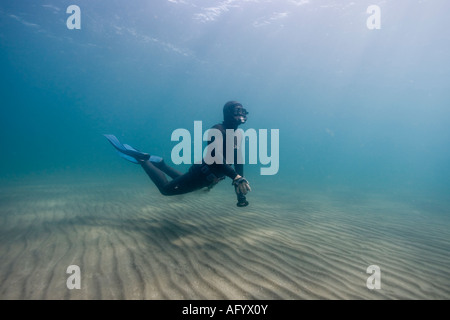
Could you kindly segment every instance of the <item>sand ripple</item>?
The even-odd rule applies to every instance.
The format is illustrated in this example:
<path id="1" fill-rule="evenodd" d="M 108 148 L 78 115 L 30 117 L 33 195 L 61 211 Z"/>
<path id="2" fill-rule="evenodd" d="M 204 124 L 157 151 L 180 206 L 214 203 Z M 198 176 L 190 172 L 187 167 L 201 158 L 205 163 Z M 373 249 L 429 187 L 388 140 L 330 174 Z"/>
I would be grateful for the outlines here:
<path id="1" fill-rule="evenodd" d="M 230 188 L 219 186 L 208 194 L 199 193 L 173 198 L 164 198 L 148 183 L 109 184 L 97 183 L 13 186 L 0 188 L 0 299 L 450 299 L 450 219 L 446 215 L 433 213 L 433 208 L 378 195 L 366 195 L 361 199 L 294 190 L 281 201 L 266 191 L 250 195 L 251 207 L 237 209 Z M 68 265 L 78 265 L 81 269 L 81 290 L 69 290 L 66 286 Z M 366 286 L 368 265 L 378 265 L 381 269 L 381 290 L 369 290 Z"/>

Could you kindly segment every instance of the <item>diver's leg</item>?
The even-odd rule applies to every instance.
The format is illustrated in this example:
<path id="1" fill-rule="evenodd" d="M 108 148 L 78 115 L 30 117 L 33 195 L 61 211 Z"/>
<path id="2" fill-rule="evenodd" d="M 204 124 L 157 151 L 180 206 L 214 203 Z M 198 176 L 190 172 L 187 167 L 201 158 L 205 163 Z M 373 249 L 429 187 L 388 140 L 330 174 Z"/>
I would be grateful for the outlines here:
<path id="1" fill-rule="evenodd" d="M 161 193 L 161 194 L 169 196 L 172 195 L 177 195 L 186 193 L 191 192 L 205 186 L 203 179 L 199 176 L 190 171 L 188 173 L 180 175 L 171 181 L 169 182 L 164 174 L 161 170 L 157 168 L 153 162 L 149 161 L 142 161 L 141 164 L 144 170 L 157 187 Z"/>
<path id="2" fill-rule="evenodd" d="M 161 157 L 161 160 L 156 162 L 157 161 L 152 161 L 152 164 L 173 179 L 177 178 L 183 175 L 181 172 L 167 165 L 163 159 Z"/>
<path id="3" fill-rule="evenodd" d="M 164 186 L 165 195 L 178 195 L 188 193 L 199 189 L 208 185 L 204 178 L 198 174 L 191 171 L 188 172 L 172 180 Z"/>
<path id="4" fill-rule="evenodd" d="M 162 194 L 165 185 L 169 183 L 166 177 L 163 172 L 156 167 L 154 165 L 152 162 L 147 160 L 148 161 L 141 161 L 140 163 L 142 167 L 147 174 L 160 191 Z"/>

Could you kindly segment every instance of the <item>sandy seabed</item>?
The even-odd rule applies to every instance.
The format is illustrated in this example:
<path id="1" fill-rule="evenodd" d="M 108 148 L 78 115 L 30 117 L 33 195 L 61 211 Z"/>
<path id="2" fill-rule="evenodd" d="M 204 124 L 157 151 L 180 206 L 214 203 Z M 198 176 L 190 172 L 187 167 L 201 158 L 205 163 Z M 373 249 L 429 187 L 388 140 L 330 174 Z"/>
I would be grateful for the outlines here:
<path id="1" fill-rule="evenodd" d="M 349 192 L 336 193 L 308 192 L 293 189 L 275 197 L 267 190 L 255 189 L 249 196 L 250 206 L 238 209 L 230 186 L 218 186 L 210 192 L 199 191 L 185 196 L 164 197 L 148 182 L 118 182 L 112 181 L 10 184 L 0 186 L 0 299 L 278 299 L 450 299 L 450 220 L 447 208 L 425 200 L 376 194 L 353 195 Z M 379 265 L 381 289 L 368 290 L 366 284 L 369 275 L 366 271 L 370 265 Z M 66 271 L 69 265 L 79 265 L 81 289 L 68 289 L 66 282 L 70 275 Z"/>

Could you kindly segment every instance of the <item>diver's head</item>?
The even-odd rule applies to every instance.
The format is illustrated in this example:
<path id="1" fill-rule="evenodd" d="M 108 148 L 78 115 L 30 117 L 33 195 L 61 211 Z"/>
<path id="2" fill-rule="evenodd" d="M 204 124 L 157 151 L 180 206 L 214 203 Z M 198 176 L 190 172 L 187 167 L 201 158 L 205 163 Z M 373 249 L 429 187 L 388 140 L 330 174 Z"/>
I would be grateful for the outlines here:
<path id="1" fill-rule="evenodd" d="M 223 109 L 224 121 L 225 124 L 230 127 L 236 127 L 240 125 L 245 123 L 247 120 L 247 114 L 248 114 L 247 110 L 243 108 L 242 104 L 236 101 L 230 101 L 225 104 Z"/>

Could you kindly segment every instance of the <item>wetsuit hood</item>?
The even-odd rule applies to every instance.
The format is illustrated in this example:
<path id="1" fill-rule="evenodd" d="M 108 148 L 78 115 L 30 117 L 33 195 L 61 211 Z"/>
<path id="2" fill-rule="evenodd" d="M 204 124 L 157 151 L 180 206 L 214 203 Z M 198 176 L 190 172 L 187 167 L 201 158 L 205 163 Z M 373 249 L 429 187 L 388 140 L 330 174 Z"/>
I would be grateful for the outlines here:
<path id="1" fill-rule="evenodd" d="M 247 116 L 245 116 L 249 113 L 243 108 L 242 104 L 236 101 L 230 101 L 225 104 L 223 108 L 224 124 L 226 127 L 233 128 L 237 128 L 240 124 L 244 124 L 247 120 Z"/>

